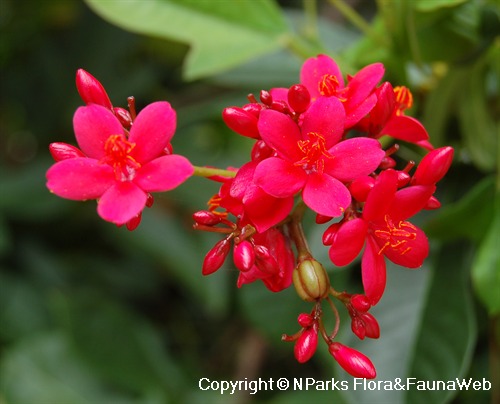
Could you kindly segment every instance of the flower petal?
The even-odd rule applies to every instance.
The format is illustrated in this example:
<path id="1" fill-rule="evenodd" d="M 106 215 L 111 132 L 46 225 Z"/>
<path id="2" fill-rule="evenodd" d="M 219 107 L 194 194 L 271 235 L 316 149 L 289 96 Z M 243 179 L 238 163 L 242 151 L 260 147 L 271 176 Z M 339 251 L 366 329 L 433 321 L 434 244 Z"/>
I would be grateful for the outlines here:
<path id="1" fill-rule="evenodd" d="M 347 99 L 345 104 L 346 110 L 351 110 L 364 102 L 384 75 L 385 69 L 382 63 L 374 63 L 363 68 L 352 77 L 347 86 L 348 90 L 346 96 Z"/>
<path id="2" fill-rule="evenodd" d="M 415 239 L 408 239 L 404 245 L 404 249 L 400 249 L 386 248 L 384 251 L 384 255 L 394 263 L 408 268 L 417 268 L 422 266 L 423 262 L 429 253 L 429 243 L 424 231 L 417 227 L 412 225 L 412 231 L 415 235 Z M 380 248 L 382 246 L 381 240 L 376 239 Z"/>
<path id="3" fill-rule="evenodd" d="M 369 192 L 366 202 L 363 208 L 363 218 L 368 221 L 370 221 L 383 218 L 387 212 L 393 200 L 397 190 L 397 186 L 398 176 L 395 170 L 389 169 L 383 171 L 377 178 L 374 186 Z"/>
<path id="4" fill-rule="evenodd" d="M 155 159 L 140 168 L 137 172 L 136 176 L 133 181 L 136 184 L 146 192 L 159 192 L 168 191 L 178 186 L 193 174 L 194 169 L 188 159 L 183 156 L 177 155 L 167 155 Z"/>
<path id="5" fill-rule="evenodd" d="M 71 158 L 55 163 L 47 172 L 47 186 L 50 191 L 61 197 L 74 200 L 86 200 L 99 198 L 106 190 L 112 186 L 115 181 L 115 175 L 113 169 L 108 165 L 104 164 L 100 164 L 97 160 L 88 158 Z"/>
<path id="6" fill-rule="evenodd" d="M 430 138 L 424 126 L 416 119 L 412 117 L 403 115 L 395 115 L 389 120 L 380 133 L 382 135 L 388 135 L 394 138 L 413 143 L 424 141 Z"/>
<path id="7" fill-rule="evenodd" d="M 255 170 L 254 178 L 254 182 L 266 192 L 271 195 L 278 198 L 290 197 L 303 188 L 307 178 L 306 172 L 300 167 L 296 166 L 289 162 L 276 157 L 271 157 L 259 163 Z"/>
<path id="8" fill-rule="evenodd" d="M 328 151 L 334 158 L 329 160 L 325 160 L 325 172 L 338 179 L 344 182 L 349 182 L 361 176 L 367 175 L 373 172 L 379 165 L 386 153 L 381 148 L 380 143 L 375 139 L 359 137 L 350 139 L 340 142 Z"/>
<path id="9" fill-rule="evenodd" d="M 276 150 L 281 157 L 293 161 L 298 161 L 301 157 L 300 149 L 298 147 L 297 142 L 301 140 L 300 130 L 296 123 L 287 115 L 267 108 L 260 113 L 258 124 L 258 128 L 262 138 L 267 144 Z"/>
<path id="10" fill-rule="evenodd" d="M 302 195 L 305 204 L 315 212 L 325 216 L 336 217 L 340 216 L 351 202 L 351 196 L 346 186 L 336 179 L 328 175 L 324 174 L 313 173 L 308 176 L 307 182 L 304 188 Z"/>
<path id="11" fill-rule="evenodd" d="M 319 55 L 318 57 L 307 59 L 302 66 L 300 74 L 300 82 L 308 88 L 308 89 L 313 100 L 320 96 L 319 87 L 319 82 L 326 74 L 335 76 L 339 83 L 340 88 L 344 88 L 344 81 L 340 70 L 335 61 L 328 56 L 324 55 Z"/>
<path id="12" fill-rule="evenodd" d="M 130 154 L 139 162 L 142 163 L 147 162 L 160 155 L 173 137 L 176 127 L 176 112 L 167 101 L 157 102 L 147 105 L 137 116 L 130 132 L 129 141 L 137 144 Z"/>
<path id="13" fill-rule="evenodd" d="M 327 150 L 339 142 L 344 132 L 345 110 L 340 100 L 335 97 L 321 97 L 311 104 L 305 113 L 302 125 L 302 134 L 304 135 L 310 132 L 315 132 L 320 134 L 325 138 Z"/>
<path id="14" fill-rule="evenodd" d="M 120 225 L 124 224 L 139 214 L 144 208 L 146 203 L 147 197 L 146 193 L 133 183 L 129 181 L 122 182 L 118 182 L 106 191 L 99 200 L 98 205 L 98 214 L 105 220 Z"/>
<path id="15" fill-rule="evenodd" d="M 76 139 L 81 150 L 88 156 L 95 159 L 102 159 L 105 155 L 105 151 L 104 147 L 106 142 L 110 135 L 123 134 L 124 132 L 121 124 L 111 111 L 102 106 L 96 104 L 92 104 L 85 107 L 79 107 L 76 111 L 73 118 L 73 123 Z"/>
<path id="16" fill-rule="evenodd" d="M 434 194 L 436 187 L 435 185 L 416 185 L 401 189 L 397 191 L 390 207 L 389 208 L 390 215 L 394 221 L 404 220 L 416 214 L 424 208 L 432 195 Z"/>
<path id="17" fill-rule="evenodd" d="M 367 222 L 360 218 L 356 218 L 343 223 L 336 234 L 329 252 L 330 260 L 337 266 L 342 266 L 347 265 L 355 259 L 361 250 L 364 244 L 367 230 L 368 227 Z"/>
<path id="18" fill-rule="evenodd" d="M 365 294 L 370 300 L 372 306 L 378 303 L 384 292 L 386 283 L 386 266 L 384 257 L 382 254 L 378 254 L 379 249 L 373 238 L 369 236 L 366 241 L 365 249 L 362 257 L 362 261 L 361 265 L 362 269 L 362 281 L 365 293 Z"/>

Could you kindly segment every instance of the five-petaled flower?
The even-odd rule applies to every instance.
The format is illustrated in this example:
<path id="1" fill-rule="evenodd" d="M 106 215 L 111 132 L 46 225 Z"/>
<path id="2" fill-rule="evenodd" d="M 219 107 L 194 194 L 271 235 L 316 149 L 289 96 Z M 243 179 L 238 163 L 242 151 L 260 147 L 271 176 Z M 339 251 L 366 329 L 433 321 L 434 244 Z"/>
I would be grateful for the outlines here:
<path id="1" fill-rule="evenodd" d="M 176 114 L 168 102 L 157 102 L 146 106 L 137 116 L 129 133 L 110 110 L 102 106 L 94 104 L 78 108 L 73 119 L 75 137 L 83 155 L 63 159 L 55 163 L 47 172 L 47 186 L 50 191 L 61 197 L 76 200 L 98 199 L 98 214 L 105 220 L 121 226 L 141 213 L 145 206 L 150 192 L 168 191 L 176 187 L 193 174 L 193 166 L 184 156 L 168 154 L 166 150 L 175 131 L 176 125 Z"/>

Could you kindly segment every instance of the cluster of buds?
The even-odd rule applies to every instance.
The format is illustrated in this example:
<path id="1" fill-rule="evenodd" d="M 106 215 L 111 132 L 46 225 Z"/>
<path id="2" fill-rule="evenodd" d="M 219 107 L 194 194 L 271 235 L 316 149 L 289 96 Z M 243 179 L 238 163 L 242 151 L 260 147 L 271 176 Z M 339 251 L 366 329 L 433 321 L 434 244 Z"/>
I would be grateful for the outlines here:
<path id="1" fill-rule="evenodd" d="M 425 233 L 407 220 L 423 209 L 436 209 L 441 205 L 434 195 L 437 185 L 452 164 L 453 151 L 451 147 L 434 148 L 424 127 L 418 120 L 405 114 L 414 101 L 409 89 L 381 81 L 385 70 L 381 63 L 375 63 L 344 79 L 335 61 L 328 56 L 320 55 L 305 61 L 300 72 L 300 82 L 289 87 L 261 91 L 259 97 L 250 94 L 246 105 L 227 107 L 222 113 L 223 120 L 235 133 L 255 140 L 248 161 L 237 168 L 193 167 L 186 157 L 174 154 L 170 141 L 176 129 L 176 113 L 168 102 L 154 102 L 136 114 L 133 98 L 128 98 L 128 109 L 114 107 L 100 82 L 83 70 L 77 71 L 77 88 L 86 105 L 77 109 L 73 121 L 78 148 L 65 143 L 52 143 L 50 150 L 56 162 L 47 172 L 47 187 L 58 196 L 76 200 L 97 199 L 99 216 L 106 220 L 133 230 L 139 224 L 142 210 L 154 201 L 151 193 L 172 190 L 192 175 L 202 176 L 220 184 L 219 191 L 208 201 L 208 209 L 193 213 L 194 229 L 224 235 L 206 255 L 202 267 L 202 275 L 209 275 L 220 270 L 232 250 L 233 265 L 239 272 L 237 287 L 260 280 L 271 292 L 278 292 L 293 285 L 299 297 L 313 305 L 311 313 L 301 313 L 297 319 L 301 328 L 295 335 L 284 335 L 282 340 L 295 342 L 294 354 L 299 362 L 306 362 L 314 355 L 321 335 L 333 357 L 347 372 L 356 377 L 375 378 L 375 367 L 365 355 L 336 341 L 341 319 L 334 302 L 344 305 L 351 320 L 351 330 L 359 339 L 380 337 L 380 326 L 369 310 L 381 300 L 386 286 L 386 259 L 408 268 L 419 268 L 430 251 Z M 348 265 L 361 255 L 361 276 L 364 290 L 362 295 L 336 291 L 323 264 L 313 257 L 301 225 L 308 209 L 314 213 L 318 225 L 328 224 L 323 234 L 323 244 L 328 248 L 331 264 L 338 266 Z M 395 142 L 385 150 L 379 140 L 382 136 L 414 144 L 426 153 L 418 166 L 412 160 L 400 169 L 394 156 L 399 147 Z M 336 317 L 333 332 L 327 333 L 323 319 L 323 307 L 326 303 Z"/>

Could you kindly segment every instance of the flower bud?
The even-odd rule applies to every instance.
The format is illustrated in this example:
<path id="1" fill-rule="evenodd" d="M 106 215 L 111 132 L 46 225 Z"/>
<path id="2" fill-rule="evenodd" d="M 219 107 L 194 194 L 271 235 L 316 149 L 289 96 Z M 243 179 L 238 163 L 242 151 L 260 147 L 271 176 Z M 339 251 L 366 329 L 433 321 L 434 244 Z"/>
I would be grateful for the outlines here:
<path id="1" fill-rule="evenodd" d="M 108 109 L 112 110 L 112 105 L 110 100 L 104 88 L 100 82 L 93 76 L 89 73 L 82 69 L 78 69 L 76 76 L 76 83 L 77 89 L 83 101 L 87 104 L 95 104 L 100 105 Z"/>
<path id="2" fill-rule="evenodd" d="M 306 259 L 300 263 L 296 269 L 294 269 L 292 277 L 294 286 L 298 294 L 303 300 L 312 302 L 326 297 L 329 292 L 330 282 L 327 274 L 321 263 L 313 259 Z"/>
<path id="3" fill-rule="evenodd" d="M 262 140 L 258 140 L 254 145 L 251 152 L 251 160 L 254 161 L 261 161 L 267 158 L 272 156 L 275 153 L 273 149 Z"/>
<path id="4" fill-rule="evenodd" d="M 375 178 L 368 176 L 363 176 L 365 177 L 360 177 L 354 180 L 348 187 L 351 194 L 353 198 L 360 202 L 365 202 L 368 196 L 369 191 L 372 189 L 375 183 Z"/>
<path id="5" fill-rule="evenodd" d="M 288 103 L 293 110 L 298 113 L 302 113 L 306 111 L 310 103 L 311 98 L 308 89 L 304 85 L 300 84 L 295 85 L 291 86 L 288 92 Z"/>
<path id="6" fill-rule="evenodd" d="M 295 357 L 299 363 L 304 363 L 308 361 L 314 354 L 316 350 L 318 342 L 318 334 L 317 327 L 313 326 L 304 330 L 296 342 L 294 348 L 294 353 Z"/>
<path id="7" fill-rule="evenodd" d="M 255 256 L 255 263 L 258 268 L 259 269 L 266 274 L 271 275 L 280 273 L 280 268 L 275 258 L 271 254 L 268 248 L 264 246 L 260 245 L 256 245 L 254 248 Z"/>
<path id="8" fill-rule="evenodd" d="M 443 178 L 450 167 L 452 163 L 454 151 L 452 147 L 448 146 L 436 149 L 430 152 L 423 158 L 418 166 L 412 179 L 412 185 L 433 185 Z"/>
<path id="9" fill-rule="evenodd" d="M 238 107 L 228 107 L 223 110 L 222 116 L 224 121 L 229 128 L 240 135 L 256 139 L 260 139 L 260 134 L 259 134 L 257 125 L 258 119 L 255 115 Z"/>
<path id="10" fill-rule="evenodd" d="M 126 226 L 127 230 L 132 231 L 136 229 L 139 225 L 141 221 L 142 217 L 142 212 L 140 212 L 140 213 L 131 219 L 127 222 L 126 221 Z"/>
<path id="11" fill-rule="evenodd" d="M 341 226 L 341 223 L 334 223 L 328 227 L 323 234 L 322 239 L 323 244 L 326 246 L 332 245 L 333 242 L 337 233 Z"/>
<path id="12" fill-rule="evenodd" d="M 272 96 L 269 92 L 265 90 L 261 90 L 260 95 L 260 99 L 262 103 L 268 106 L 269 106 L 272 104 L 273 100 Z"/>
<path id="13" fill-rule="evenodd" d="M 380 336 L 380 328 L 378 322 L 374 316 L 372 314 L 368 313 L 362 313 L 359 318 L 363 321 L 365 330 L 365 336 L 369 338 L 378 339 Z"/>
<path id="14" fill-rule="evenodd" d="M 219 269 L 223 264 L 230 250 L 230 241 L 226 238 L 216 243 L 215 245 L 205 256 L 202 268 L 202 274 L 206 276 L 213 273 Z"/>
<path id="15" fill-rule="evenodd" d="M 253 266 L 255 262 L 255 254 L 253 245 L 247 240 L 244 240 L 239 243 L 235 245 L 233 252 L 233 260 L 236 267 L 241 271 L 246 272 L 250 270 Z"/>
<path id="16" fill-rule="evenodd" d="M 372 379 L 376 377 L 376 371 L 374 366 L 368 357 L 354 349 L 337 342 L 334 342 L 329 345 L 329 352 L 344 370 L 354 377 Z"/>
<path id="17" fill-rule="evenodd" d="M 428 210 L 432 210 L 437 209 L 441 207 L 441 203 L 440 202 L 436 197 L 432 196 L 431 196 L 424 207 L 424 209 Z"/>
<path id="18" fill-rule="evenodd" d="M 314 319 L 310 314 L 306 313 L 300 313 L 297 320 L 300 326 L 304 328 L 311 327 L 314 323 Z"/>
<path id="19" fill-rule="evenodd" d="M 72 145 L 61 142 L 54 142 L 49 145 L 49 151 L 54 160 L 57 162 L 68 159 L 78 157 L 86 157 L 84 153 L 76 147 Z"/>
<path id="20" fill-rule="evenodd" d="M 370 304 L 370 300 L 364 295 L 352 295 L 351 300 L 352 307 L 353 307 L 358 311 L 362 313 L 364 313 L 368 311 L 372 305 Z"/>
<path id="21" fill-rule="evenodd" d="M 115 115 L 118 119 L 124 128 L 129 129 L 132 125 L 132 118 L 130 114 L 126 109 L 119 107 L 115 107 L 114 106 L 113 111 Z"/>
<path id="22" fill-rule="evenodd" d="M 362 340 L 365 338 L 366 332 L 365 325 L 361 318 L 356 315 L 356 316 L 352 317 L 351 324 L 351 329 L 354 334 L 360 339 Z"/>
<path id="23" fill-rule="evenodd" d="M 192 216 L 194 221 L 199 224 L 207 226 L 213 226 L 221 222 L 221 216 L 215 214 L 209 211 L 196 211 Z"/>

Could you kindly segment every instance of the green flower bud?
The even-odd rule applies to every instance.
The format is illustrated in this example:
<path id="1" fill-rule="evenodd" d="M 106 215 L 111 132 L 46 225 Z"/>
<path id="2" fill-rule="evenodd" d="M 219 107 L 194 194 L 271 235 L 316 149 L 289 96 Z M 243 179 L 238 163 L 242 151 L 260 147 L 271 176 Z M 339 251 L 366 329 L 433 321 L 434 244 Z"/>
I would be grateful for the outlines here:
<path id="1" fill-rule="evenodd" d="M 329 278 L 321 263 L 313 259 L 306 259 L 299 264 L 293 271 L 293 284 L 299 296 L 304 300 L 310 302 L 320 300 L 328 296 L 330 285 Z"/>

